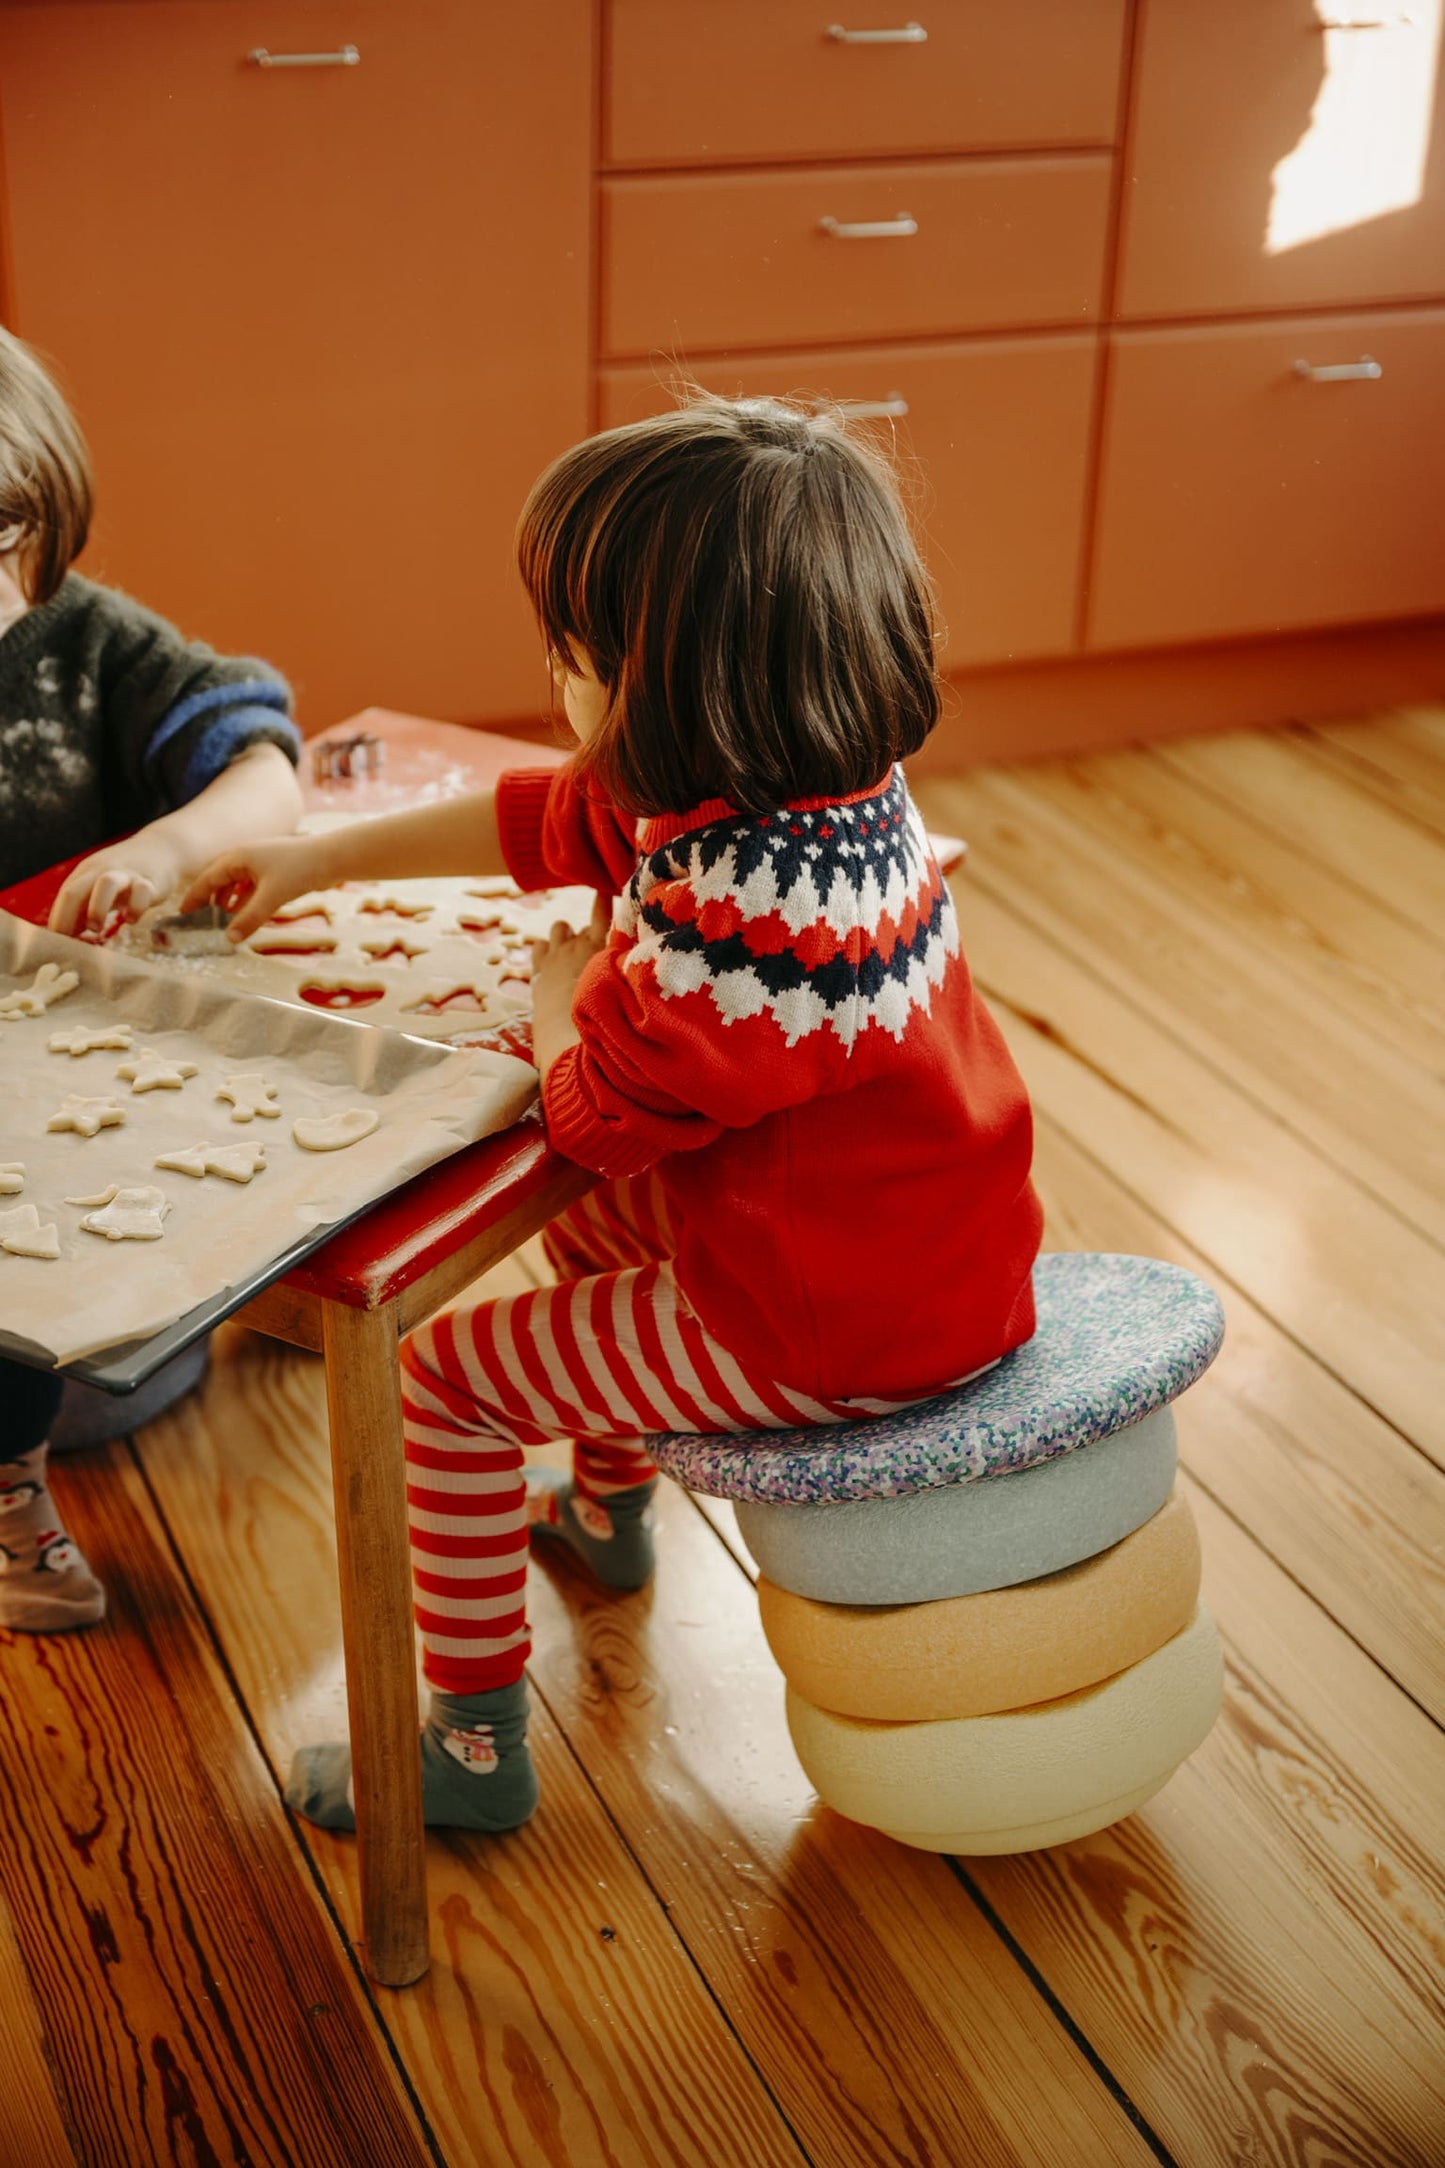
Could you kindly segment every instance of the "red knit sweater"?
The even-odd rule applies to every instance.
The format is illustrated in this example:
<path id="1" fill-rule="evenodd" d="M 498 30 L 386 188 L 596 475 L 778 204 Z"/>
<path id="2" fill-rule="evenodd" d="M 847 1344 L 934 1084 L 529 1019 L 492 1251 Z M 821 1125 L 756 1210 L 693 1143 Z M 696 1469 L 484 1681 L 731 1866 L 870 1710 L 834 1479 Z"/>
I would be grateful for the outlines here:
<path id="1" fill-rule="evenodd" d="M 505 774 L 496 799 L 507 866 L 524 889 L 580 882 L 617 897 L 612 935 L 580 977 L 573 1012 L 581 1040 L 552 1063 L 542 1094 L 550 1138 L 563 1154 L 608 1177 L 659 1167 L 677 1239 L 677 1281 L 706 1328 L 746 1366 L 809 1394 L 905 1397 L 939 1390 L 1028 1338 L 1035 1326 L 1030 1276 L 1042 1218 L 1029 1178 L 1032 1130 L 1027 1094 L 996 1027 L 970 984 L 951 901 L 901 773 L 846 801 L 803 800 L 769 815 L 744 815 L 715 800 L 683 816 L 639 821 L 587 796 L 570 768 Z"/>

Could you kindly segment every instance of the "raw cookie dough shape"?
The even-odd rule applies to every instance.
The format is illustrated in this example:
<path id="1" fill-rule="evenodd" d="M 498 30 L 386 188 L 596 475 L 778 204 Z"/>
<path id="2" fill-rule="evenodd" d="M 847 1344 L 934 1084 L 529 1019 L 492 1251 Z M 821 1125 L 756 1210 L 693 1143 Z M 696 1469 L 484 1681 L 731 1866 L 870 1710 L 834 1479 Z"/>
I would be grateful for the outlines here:
<path id="1" fill-rule="evenodd" d="M 197 1074 L 197 1064 L 181 1061 L 173 1062 L 153 1051 L 147 1049 L 131 1061 L 116 1066 L 115 1075 L 122 1080 L 130 1080 L 132 1094 L 141 1094 L 157 1088 L 180 1089 L 187 1078 Z"/>
<path id="2" fill-rule="evenodd" d="M 473 984 L 450 982 L 436 982 L 415 1000 L 402 1005 L 405 1014 L 439 1015 L 460 1010 L 485 1012 L 492 997 L 491 990 Z"/>
<path id="3" fill-rule="evenodd" d="M 352 1108 L 324 1117 L 298 1118 L 293 1125 L 293 1136 L 297 1144 L 310 1151 L 326 1151 L 344 1148 L 359 1141 L 376 1130 L 381 1118 L 374 1109 Z"/>
<path id="4" fill-rule="evenodd" d="M 275 1087 L 260 1073 L 250 1072 L 226 1077 L 217 1088 L 215 1097 L 232 1103 L 232 1122 L 248 1122 L 257 1116 L 268 1119 L 279 1118 L 280 1110 L 276 1102 Z"/>
<path id="5" fill-rule="evenodd" d="M 256 1173 L 264 1171 L 267 1163 L 265 1147 L 248 1143 L 215 1146 L 203 1141 L 188 1149 L 157 1157 L 154 1164 L 157 1168 L 178 1171 L 197 1178 L 212 1174 L 235 1183 L 248 1184 Z"/>
<path id="6" fill-rule="evenodd" d="M 87 1137 L 93 1137 L 101 1128 L 122 1125 L 126 1118 L 125 1109 L 112 1096 L 97 1097 L 71 1094 L 63 1101 L 62 1108 L 47 1121 L 47 1131 L 56 1132 L 70 1130 Z"/>
<path id="7" fill-rule="evenodd" d="M 106 1191 L 93 1198 L 67 1198 L 65 1202 L 80 1206 L 93 1206 L 81 1220 L 82 1229 L 115 1241 L 126 1239 L 154 1240 L 163 1236 L 163 1221 L 172 1208 L 163 1191 L 152 1185 L 123 1186 L 113 1183 Z"/>
<path id="8" fill-rule="evenodd" d="M 409 965 L 415 958 L 429 953 L 429 944 L 409 942 L 402 934 L 359 942 L 360 948 L 373 962 L 378 964 L 397 958 Z"/>
<path id="9" fill-rule="evenodd" d="M 0 1019 L 9 1020 L 39 1016 L 51 1005 L 63 998 L 79 985 L 79 975 L 73 971 L 65 971 L 52 961 L 40 966 L 30 987 L 17 989 L 0 997 Z"/>
<path id="10" fill-rule="evenodd" d="M 132 1049 L 132 1027 L 126 1025 L 103 1030 L 92 1030 L 79 1026 L 67 1031 L 53 1033 L 47 1042 L 50 1053 L 67 1054 L 75 1059 L 96 1050 L 116 1050 L 129 1053 Z"/>
<path id="11" fill-rule="evenodd" d="M 500 906 L 481 911 L 466 909 L 457 911 L 457 924 L 467 931 L 494 930 L 499 934 L 520 937 L 522 930 L 520 923 L 511 912 Z"/>
<path id="12" fill-rule="evenodd" d="M 42 1225 L 35 1204 L 28 1203 L 0 1213 L 0 1249 L 15 1255 L 55 1261 L 60 1257 L 58 1229 L 54 1224 Z"/>
<path id="13" fill-rule="evenodd" d="M 328 955 L 334 953 L 338 944 L 334 934 L 311 932 L 299 927 L 263 928 L 244 945 L 256 955 Z"/>
<path id="14" fill-rule="evenodd" d="M 26 1168 L 24 1163 L 15 1162 L 11 1163 L 0 1163 L 0 1195 L 11 1195 L 18 1194 L 24 1186 Z"/>
<path id="15" fill-rule="evenodd" d="M 318 916 L 329 924 L 333 917 L 334 906 L 322 895 L 307 895 L 292 900 L 277 909 L 268 924 L 283 924 Z"/>
<path id="16" fill-rule="evenodd" d="M 298 997 L 310 1005 L 327 1010 L 343 1010 L 365 1007 L 386 997 L 387 988 L 380 984 L 359 984 L 346 980 L 308 980 L 298 987 Z"/>
<path id="17" fill-rule="evenodd" d="M 364 898 L 357 906 L 359 913 L 372 914 L 390 913 L 409 920 L 423 920 L 431 916 L 436 906 L 430 903 L 402 900 L 390 892 L 382 895 Z"/>

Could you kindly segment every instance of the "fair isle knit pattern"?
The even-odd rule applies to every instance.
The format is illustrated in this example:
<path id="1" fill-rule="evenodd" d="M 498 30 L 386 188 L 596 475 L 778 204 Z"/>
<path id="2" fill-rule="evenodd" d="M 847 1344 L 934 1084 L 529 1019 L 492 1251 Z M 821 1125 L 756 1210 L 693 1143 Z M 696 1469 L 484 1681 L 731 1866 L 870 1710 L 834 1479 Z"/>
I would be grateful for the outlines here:
<path id="1" fill-rule="evenodd" d="M 899 770 L 876 794 L 849 802 L 797 807 L 768 814 L 729 816 L 677 838 L 644 858 L 617 912 L 617 930 L 640 940 L 625 968 L 651 971 L 658 993 L 668 999 L 707 991 L 723 1024 L 769 1015 L 789 1047 L 821 1030 L 832 1030 L 847 1050 L 873 1025 L 900 1040 L 914 1011 L 927 1011 L 960 944 L 954 908 Z"/>

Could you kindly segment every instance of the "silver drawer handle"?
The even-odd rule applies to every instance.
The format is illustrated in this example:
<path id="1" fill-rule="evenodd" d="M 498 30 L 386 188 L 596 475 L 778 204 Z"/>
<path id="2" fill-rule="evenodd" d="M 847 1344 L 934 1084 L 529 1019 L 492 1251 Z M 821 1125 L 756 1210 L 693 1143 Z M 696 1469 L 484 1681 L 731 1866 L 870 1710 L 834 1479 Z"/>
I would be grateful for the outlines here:
<path id="1" fill-rule="evenodd" d="M 855 222 L 841 222 L 829 215 L 819 219 L 819 229 L 831 238 L 868 238 L 910 237 L 918 232 L 917 221 L 907 214 L 900 214 L 891 220 Z"/>
<path id="2" fill-rule="evenodd" d="M 1313 365 L 1300 358 L 1293 365 L 1293 375 L 1313 382 L 1331 382 L 1361 380 L 1380 380 L 1383 375 L 1383 367 L 1367 354 L 1357 362 L 1331 365 Z"/>
<path id="3" fill-rule="evenodd" d="M 907 417 L 909 410 L 908 400 L 901 394 L 891 393 L 879 400 L 841 400 L 834 402 L 834 410 L 850 418 L 863 419 L 885 418 L 898 419 Z"/>
<path id="4" fill-rule="evenodd" d="M 915 44 L 926 42 L 928 34 L 926 28 L 917 22 L 910 21 L 896 28 L 849 30 L 837 22 L 828 26 L 824 34 L 831 42 L 854 45 Z"/>
<path id="5" fill-rule="evenodd" d="M 1330 18 L 1317 18 L 1305 27 L 1318 32 L 1336 31 L 1381 30 L 1415 27 L 1417 19 L 1413 14 L 1403 12 L 1393 16 L 1360 17 L 1346 16 Z"/>
<path id="6" fill-rule="evenodd" d="M 274 53 L 264 47 L 254 48 L 247 56 L 248 63 L 263 69 L 289 68 L 353 67 L 359 65 L 361 57 L 359 50 L 355 45 L 348 44 L 338 49 L 327 52 L 298 52 Z"/>

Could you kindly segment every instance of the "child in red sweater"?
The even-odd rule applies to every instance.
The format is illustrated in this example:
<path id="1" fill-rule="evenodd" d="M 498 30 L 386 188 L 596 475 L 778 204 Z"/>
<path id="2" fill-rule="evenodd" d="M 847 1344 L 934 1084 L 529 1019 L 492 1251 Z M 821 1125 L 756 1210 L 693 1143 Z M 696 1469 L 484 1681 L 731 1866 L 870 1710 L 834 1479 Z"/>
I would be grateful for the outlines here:
<path id="1" fill-rule="evenodd" d="M 505 775 L 496 792 L 217 859 L 185 899 L 252 888 L 232 927 L 241 939 L 293 893 L 347 877 L 507 869 L 525 888 L 585 882 L 600 896 L 590 930 L 555 929 L 536 957 L 534 1046 L 551 1142 L 603 1180 L 547 1231 L 556 1287 L 446 1313 L 407 1341 L 402 1356 L 414 1579 L 432 1705 L 422 1737 L 424 1805 L 432 1823 L 500 1831 L 527 1819 L 537 1795 L 526 1735 L 524 1587 L 529 1536 L 565 1541 L 609 1587 L 637 1588 L 652 1571 L 650 1432 L 792 1428 L 884 1412 L 954 1385 L 1029 1337 L 1040 1211 L 1029 1180 L 1032 1123 L 1022 1082 L 970 981 L 950 900 L 897 761 L 921 745 L 938 716 L 929 593 L 889 474 L 834 421 L 770 400 L 699 400 L 676 413 L 610 431 L 573 449 L 541 477 L 521 518 L 519 561 L 581 749 L 564 769 Z M 352 1827 L 347 1748 L 303 1749 L 287 1797 L 314 1821 Z M 563 1436 L 575 1440 L 573 1475 L 523 1470 L 523 1449 Z"/>

